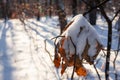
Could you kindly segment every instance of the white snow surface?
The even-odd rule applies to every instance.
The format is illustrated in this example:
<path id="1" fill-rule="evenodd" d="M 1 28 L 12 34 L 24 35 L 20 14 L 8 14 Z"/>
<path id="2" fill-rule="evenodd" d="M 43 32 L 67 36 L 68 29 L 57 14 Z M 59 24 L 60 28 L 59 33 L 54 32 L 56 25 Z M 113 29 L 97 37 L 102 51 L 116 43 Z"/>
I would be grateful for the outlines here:
<path id="1" fill-rule="evenodd" d="M 47 39 L 47 48 L 51 55 L 53 60 L 54 52 L 54 43 L 50 39 L 58 35 L 59 35 L 59 33 L 58 18 L 56 17 L 48 18 L 47 20 L 44 16 L 40 21 L 36 21 L 35 19 L 29 19 L 25 22 L 26 24 L 26 26 L 25 26 L 17 19 L 8 20 L 5 26 L 5 22 L 2 20 L 0 20 L 0 80 L 70 80 L 71 78 L 72 71 L 73 67 L 68 67 L 62 77 L 60 74 L 60 70 L 58 70 L 54 67 L 53 63 L 50 58 L 49 54 L 45 51 L 45 47 L 44 40 Z M 118 56 L 116 60 L 116 70 L 113 69 L 113 61 L 115 57 L 115 53 L 113 50 L 117 49 L 118 40 L 118 36 L 119 36 L 116 30 L 113 27 L 113 33 L 112 48 L 110 60 L 110 80 L 114 80 L 115 78 L 114 72 L 116 72 L 118 75 L 118 80 L 120 79 L 120 54 L 118 54 Z M 97 24 L 95 27 L 95 29 L 99 35 L 102 43 L 106 48 L 107 42 L 107 30 L 108 30 L 105 22 L 98 16 L 97 23 Z M 84 64 L 84 65 L 87 70 L 88 75 L 85 77 L 77 76 L 75 73 L 74 77 L 74 80 L 99 80 L 95 70 L 93 66 L 88 64 Z M 104 69 L 105 71 L 105 61 L 104 52 L 103 54 L 102 50 L 95 61 L 95 65 L 101 77 L 101 80 L 105 80 Z M 79 45 L 83 41 L 84 43 L 84 41 L 80 39 L 80 43 L 79 41 L 78 44 L 76 40 L 73 41 Z M 96 34 L 93 34 L 92 33 L 88 35 L 91 35 L 94 40 L 94 35 L 96 36 Z M 71 18 L 72 17 L 68 17 L 69 21 Z M 88 27 L 86 27 L 86 30 L 90 28 Z M 73 46 L 74 45 L 70 45 L 72 49 Z M 76 25 L 77 25 L 81 23 L 76 23 Z M 81 29 L 79 29 L 75 31 L 79 31 Z M 84 40 L 86 40 L 86 37 L 84 37 Z M 81 37 L 85 35 L 86 34 L 82 35 L 81 36 Z M 70 51 L 72 52 L 73 51 L 74 53 L 74 50 Z M 80 24 L 84 24 L 84 22 Z M 75 37 L 76 39 L 76 36 L 72 36 Z M 82 32 L 80 33 L 85 33 L 83 32 Z M 69 43 L 71 43 L 70 40 Z M 104 51 L 105 53 L 107 52 L 105 51 Z"/>

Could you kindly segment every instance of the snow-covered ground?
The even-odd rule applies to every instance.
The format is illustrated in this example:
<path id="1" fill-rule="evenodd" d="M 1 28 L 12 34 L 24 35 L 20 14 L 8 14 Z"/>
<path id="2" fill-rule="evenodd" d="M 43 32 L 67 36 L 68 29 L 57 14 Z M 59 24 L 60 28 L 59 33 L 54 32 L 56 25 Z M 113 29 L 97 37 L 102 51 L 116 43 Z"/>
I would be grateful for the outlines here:
<path id="1" fill-rule="evenodd" d="M 34 20 L 36 19 L 29 19 L 25 21 L 26 25 L 25 26 L 17 19 L 8 20 L 6 23 L 2 20 L 0 20 L 0 80 L 61 80 L 70 80 L 72 71 L 73 68 L 71 67 L 67 69 L 65 73 L 61 76 L 54 66 L 53 62 L 51 61 L 50 56 L 45 50 L 45 45 L 44 40 L 47 39 L 47 48 L 51 55 L 51 56 L 53 60 L 54 54 L 54 50 L 53 41 L 49 40 L 52 38 L 59 35 L 59 31 L 58 18 L 56 17 L 51 18 L 53 19 L 48 18 L 47 20 L 44 18 L 43 18 L 39 21 Z M 104 44 L 105 47 L 107 43 L 107 30 L 106 23 L 98 17 L 97 24 L 95 27 L 101 38 L 103 44 Z M 83 79 L 88 80 L 98 80 L 98 77 L 95 70 L 93 66 L 88 64 L 84 64 L 87 69 L 88 74 L 85 78 L 83 77 L 78 77 L 75 73 L 74 80 L 79 80 Z M 102 79 L 103 80 L 104 80 L 105 59 L 104 55 L 105 54 L 101 51 L 96 61 L 96 66 L 99 72 Z M 114 80 L 114 73 L 115 71 L 113 69 L 113 62 L 115 55 L 114 51 L 113 51 L 111 52 L 110 69 L 110 80 Z M 116 30 L 114 28 L 113 31 L 113 38 L 112 49 L 114 50 L 117 48 L 118 42 L 118 35 Z M 119 74 L 118 79 L 119 80 L 120 78 L 120 54 L 118 54 L 116 65 L 117 73 Z M 69 20 L 71 19 L 70 17 Z"/>

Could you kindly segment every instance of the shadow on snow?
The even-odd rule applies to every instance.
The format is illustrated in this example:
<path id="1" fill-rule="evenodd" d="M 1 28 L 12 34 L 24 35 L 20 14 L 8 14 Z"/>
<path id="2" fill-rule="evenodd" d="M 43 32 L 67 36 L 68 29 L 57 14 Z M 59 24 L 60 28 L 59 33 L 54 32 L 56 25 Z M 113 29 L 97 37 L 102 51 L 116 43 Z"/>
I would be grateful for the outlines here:
<path id="1" fill-rule="evenodd" d="M 3 80 L 12 80 L 12 77 L 13 67 L 12 67 L 10 58 L 11 56 L 7 54 L 10 53 L 6 50 L 8 50 L 8 46 L 6 40 L 6 39 L 8 36 L 6 34 L 8 30 L 12 28 L 11 26 L 8 26 L 13 24 L 10 22 L 6 23 L 8 22 L 4 22 L 4 24 L 3 28 L 1 32 L 3 32 L 1 34 L 0 43 L 1 47 L 0 45 L 0 54 L 1 64 L 3 68 L 2 73 Z M 7 26 L 7 24 L 8 24 L 8 25 Z"/>

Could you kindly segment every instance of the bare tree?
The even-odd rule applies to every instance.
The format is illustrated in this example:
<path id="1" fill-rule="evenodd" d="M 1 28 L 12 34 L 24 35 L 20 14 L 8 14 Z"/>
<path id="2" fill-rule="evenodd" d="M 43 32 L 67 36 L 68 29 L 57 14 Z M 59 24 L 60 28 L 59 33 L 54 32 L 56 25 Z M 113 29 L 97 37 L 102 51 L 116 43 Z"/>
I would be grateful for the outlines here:
<path id="1" fill-rule="evenodd" d="M 98 7 L 100 8 L 100 11 L 102 15 L 103 15 L 107 22 L 108 26 L 108 37 L 107 46 L 107 50 L 106 63 L 105 74 L 106 80 L 109 80 L 109 72 L 110 58 L 111 51 L 112 39 L 112 23 L 115 18 L 120 11 L 119 9 L 115 14 L 115 15 L 112 20 L 107 16 L 107 14 L 104 9 L 103 6 Z"/>
<path id="2" fill-rule="evenodd" d="M 85 15 L 90 12 L 97 8 L 99 8 L 102 15 L 106 20 L 108 25 L 108 35 L 107 48 L 107 52 L 106 61 L 105 74 L 105 79 L 108 80 L 109 80 L 109 70 L 110 60 L 110 56 L 111 52 L 109 51 L 111 51 L 112 39 L 112 23 L 113 21 L 120 11 L 120 8 L 119 10 L 115 12 L 115 15 L 112 20 L 111 20 L 107 14 L 107 12 L 105 10 L 103 5 L 107 2 L 111 0 L 94 0 L 97 2 L 97 6 L 93 7 L 89 4 L 87 4 L 88 3 L 84 1 L 84 2 L 91 7 L 88 11 L 83 14 Z"/>

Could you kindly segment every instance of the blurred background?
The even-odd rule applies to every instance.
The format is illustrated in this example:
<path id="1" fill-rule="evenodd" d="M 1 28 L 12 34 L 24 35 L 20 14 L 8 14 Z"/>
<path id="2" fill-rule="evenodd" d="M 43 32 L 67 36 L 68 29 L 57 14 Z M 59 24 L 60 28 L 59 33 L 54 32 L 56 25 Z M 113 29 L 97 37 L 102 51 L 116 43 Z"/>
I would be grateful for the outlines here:
<path id="1" fill-rule="evenodd" d="M 49 17 L 57 15 L 57 11 L 58 12 L 60 8 L 64 11 L 66 15 L 73 15 L 73 16 L 80 13 L 84 13 L 88 8 L 89 10 L 89 6 L 87 6 L 87 4 L 83 1 L 85 1 L 90 4 L 94 6 L 95 4 L 96 6 L 96 0 L 0 0 L 0 18 L 5 18 L 7 16 L 9 18 L 18 18 L 18 14 L 19 15 L 23 12 L 24 12 L 27 18 L 31 18 L 39 15 L 40 16 L 49 16 Z M 117 11 L 120 6 L 120 0 L 110 0 L 106 5 L 105 3 L 104 8 L 108 11 L 106 12 L 112 13 L 116 11 Z M 94 12 L 95 15 L 97 10 L 98 14 L 99 12 L 99 10 L 98 9 L 94 10 L 95 14 Z M 104 0 L 100 0 L 98 1 L 102 1 Z"/>

